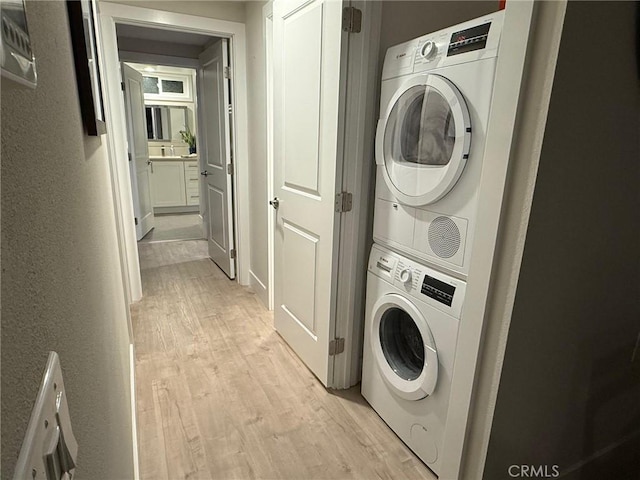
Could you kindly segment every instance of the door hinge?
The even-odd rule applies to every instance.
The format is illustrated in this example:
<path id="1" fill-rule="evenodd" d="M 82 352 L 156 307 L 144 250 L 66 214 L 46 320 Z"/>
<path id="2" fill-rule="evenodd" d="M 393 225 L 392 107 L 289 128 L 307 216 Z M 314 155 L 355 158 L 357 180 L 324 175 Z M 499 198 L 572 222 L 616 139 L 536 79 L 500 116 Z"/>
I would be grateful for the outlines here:
<path id="1" fill-rule="evenodd" d="M 125 91 L 125 83 L 123 82 L 121 82 L 121 90 L 124 91 Z"/>
<path id="2" fill-rule="evenodd" d="M 231 68 L 230 66 L 226 66 L 225 68 L 224 66 L 224 78 L 229 79 L 230 79 L 232 74 L 231 73 Z"/>
<path id="3" fill-rule="evenodd" d="M 227 166 L 227 172 L 229 175 L 233 175 L 234 173 L 234 167 L 232 163 L 229 163 Z"/>
<path id="4" fill-rule="evenodd" d="M 134 221 L 136 226 L 137 226 L 139 222 L 138 223 L 138 218 L 136 217 L 135 216 Z"/>
<path id="5" fill-rule="evenodd" d="M 231 249 L 230 252 L 230 257 L 231 259 L 235 259 L 236 257 L 236 251 L 235 249 Z"/>
<path id="6" fill-rule="evenodd" d="M 232 104 L 229 104 L 228 107 L 228 113 L 231 114 L 233 113 L 233 108 Z"/>
<path id="7" fill-rule="evenodd" d="M 337 355 L 344 352 L 345 343 L 345 339 L 343 338 L 337 338 L 335 339 L 330 341 L 329 344 L 329 355 L 332 356 Z"/>
<path id="8" fill-rule="evenodd" d="M 337 194 L 336 193 L 335 202 L 335 211 L 340 213 L 352 211 L 352 194 L 348 192 L 342 192 Z"/>
<path id="9" fill-rule="evenodd" d="M 128 161 L 130 162 L 132 161 L 132 157 L 131 152 L 127 152 L 128 154 Z"/>
<path id="10" fill-rule="evenodd" d="M 342 23 L 342 27 L 343 31 L 350 33 L 360 33 L 362 24 L 362 11 L 354 7 L 343 7 Z"/>

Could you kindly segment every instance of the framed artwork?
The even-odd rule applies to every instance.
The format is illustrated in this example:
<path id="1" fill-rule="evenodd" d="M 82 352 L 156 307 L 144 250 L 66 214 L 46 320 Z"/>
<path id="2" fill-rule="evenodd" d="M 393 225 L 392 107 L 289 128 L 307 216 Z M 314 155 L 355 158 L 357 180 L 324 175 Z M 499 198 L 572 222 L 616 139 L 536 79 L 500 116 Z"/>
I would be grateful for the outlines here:
<path id="1" fill-rule="evenodd" d="M 77 81 L 83 122 L 88 135 L 98 136 L 106 133 L 106 125 L 104 115 L 104 103 L 102 93 L 102 87 L 100 79 L 97 46 L 97 34 L 96 7 L 95 0 L 67 0 L 67 5 Z"/>

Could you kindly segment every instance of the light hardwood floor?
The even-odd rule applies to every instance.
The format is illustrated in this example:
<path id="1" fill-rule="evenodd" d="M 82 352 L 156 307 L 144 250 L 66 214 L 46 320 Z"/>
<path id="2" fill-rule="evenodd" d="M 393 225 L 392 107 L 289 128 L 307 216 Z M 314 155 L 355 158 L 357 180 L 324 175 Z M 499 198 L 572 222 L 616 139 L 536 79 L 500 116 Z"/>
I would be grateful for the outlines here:
<path id="1" fill-rule="evenodd" d="M 273 329 L 273 317 L 250 290 L 230 281 L 207 257 L 204 240 L 139 245 L 145 298 L 132 308 L 136 351 L 136 381 L 141 479 L 156 479 L 431 479 L 436 478 L 395 435 L 361 397 L 358 386 L 346 391 L 327 391 L 316 379 Z"/>
<path id="2" fill-rule="evenodd" d="M 191 240 L 204 238 L 204 231 L 202 219 L 198 213 L 190 213 L 186 214 L 164 215 L 155 215 L 154 221 L 155 227 L 140 240 L 140 243 L 144 243 L 164 241 Z"/>

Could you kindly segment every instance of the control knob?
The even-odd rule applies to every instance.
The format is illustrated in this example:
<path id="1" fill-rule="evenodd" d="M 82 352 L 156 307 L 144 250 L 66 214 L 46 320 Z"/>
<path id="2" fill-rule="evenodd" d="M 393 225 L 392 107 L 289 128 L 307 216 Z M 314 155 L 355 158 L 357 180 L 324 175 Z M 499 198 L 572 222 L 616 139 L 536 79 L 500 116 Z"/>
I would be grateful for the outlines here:
<path id="1" fill-rule="evenodd" d="M 421 56 L 427 60 L 431 60 L 436 56 L 437 52 L 437 46 L 435 42 L 431 41 L 428 41 L 422 46 L 421 51 Z"/>
<path id="2" fill-rule="evenodd" d="M 410 284 L 411 282 L 412 276 L 412 272 L 410 268 L 405 268 L 400 272 L 399 277 L 402 282 L 406 284 Z"/>

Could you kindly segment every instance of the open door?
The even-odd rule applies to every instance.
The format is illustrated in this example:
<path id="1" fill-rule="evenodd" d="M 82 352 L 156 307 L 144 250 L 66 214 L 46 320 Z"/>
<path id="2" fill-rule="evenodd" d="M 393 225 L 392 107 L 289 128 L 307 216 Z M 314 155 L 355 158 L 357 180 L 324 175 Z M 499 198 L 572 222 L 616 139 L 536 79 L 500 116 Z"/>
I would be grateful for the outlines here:
<path id="1" fill-rule="evenodd" d="M 200 134 L 204 141 L 204 150 L 201 154 L 203 169 L 201 173 L 205 178 L 202 190 L 205 202 L 207 233 L 209 256 L 226 274 L 231 280 L 236 277 L 233 202 L 233 173 L 230 120 L 231 113 L 229 68 L 228 57 L 228 39 L 220 39 L 200 55 L 200 92 L 199 107 L 202 113 L 203 124 L 200 129 Z"/>
<path id="2" fill-rule="evenodd" d="M 342 2 L 329 0 L 303 1 L 276 0 L 274 4 L 274 46 L 273 50 L 274 120 L 274 191 L 276 196 L 271 202 L 277 216 L 275 239 L 275 328 L 325 386 L 331 385 L 333 373 L 333 354 L 335 350 L 334 287 L 336 250 L 339 216 L 335 208 L 337 176 L 341 169 L 338 152 L 342 29 Z"/>
<path id="3" fill-rule="evenodd" d="M 141 74 L 122 62 L 121 68 L 124 91 L 124 101 L 126 118 L 130 173 L 135 217 L 136 221 L 136 238 L 140 241 L 154 226 L 154 218 L 151 191 L 151 163 L 149 156 L 143 88 L 142 86 L 143 78 Z"/>

